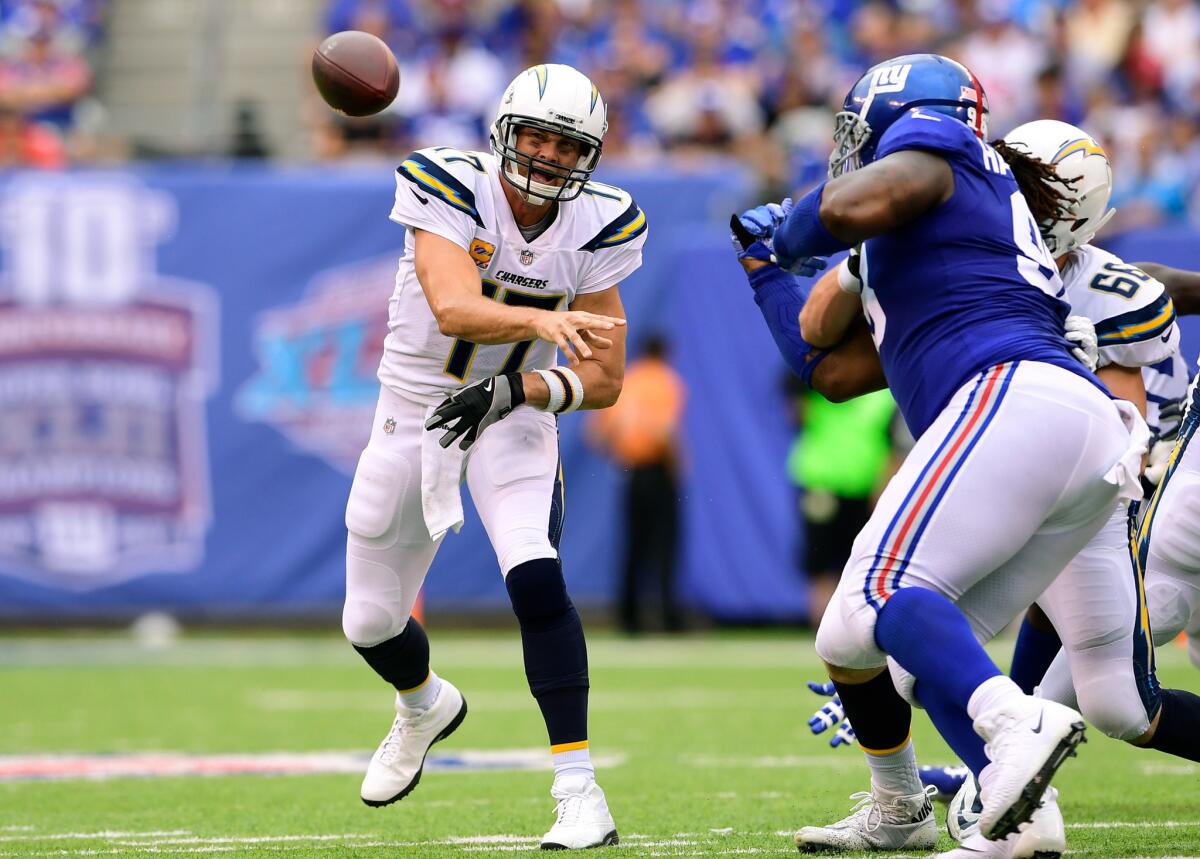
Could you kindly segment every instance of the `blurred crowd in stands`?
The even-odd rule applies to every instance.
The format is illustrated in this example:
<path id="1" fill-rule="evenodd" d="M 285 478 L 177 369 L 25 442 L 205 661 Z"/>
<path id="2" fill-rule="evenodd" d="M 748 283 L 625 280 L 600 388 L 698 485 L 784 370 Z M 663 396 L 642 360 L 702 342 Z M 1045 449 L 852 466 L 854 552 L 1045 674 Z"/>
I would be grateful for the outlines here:
<path id="1" fill-rule="evenodd" d="M 1124 226 L 1200 217 L 1200 0 L 611 0 L 326 0 L 316 35 L 348 29 L 373 31 L 392 46 L 403 68 L 401 94 L 388 113 L 362 121 L 337 120 L 328 110 L 313 110 L 315 157 L 392 156 L 429 143 L 482 148 L 500 93 L 518 69 L 540 62 L 569 62 L 593 77 L 609 103 L 611 128 L 605 144 L 606 160 L 647 164 L 668 156 L 674 169 L 691 169 L 720 156 L 740 159 L 753 167 L 767 196 L 815 183 L 823 174 L 835 107 L 864 68 L 887 57 L 914 51 L 938 51 L 964 61 L 989 91 L 993 137 L 1035 117 L 1056 117 L 1082 125 L 1106 144 L 1116 169 L 1116 200 Z M 88 119 L 101 109 L 92 97 L 94 61 L 103 53 L 102 24 L 110 0 L 0 0 L 0 164 L 54 165 L 87 158 Z"/>
<path id="2" fill-rule="evenodd" d="M 93 82 L 92 55 L 100 39 L 105 0 L 0 0 L 0 167 L 27 166 L 50 168 L 63 166 L 73 154 L 67 149 L 73 131 L 88 124 L 87 114 Z"/>
<path id="3" fill-rule="evenodd" d="M 1107 144 L 1116 170 L 1116 199 L 1125 227 L 1200 214 L 1200 1 L 1181 0 L 670 0 L 330 0 L 324 28 L 330 32 L 350 28 L 374 31 L 392 45 L 402 64 L 402 95 L 386 119 L 340 129 L 346 140 L 325 150 L 331 153 L 362 145 L 402 149 L 428 143 L 483 147 L 499 93 L 516 70 L 541 61 L 575 64 L 595 79 L 611 108 L 605 158 L 646 163 L 668 155 L 677 169 L 722 154 L 745 160 L 760 175 L 764 193 L 775 195 L 811 184 L 823 175 L 833 124 L 833 110 L 866 66 L 901 53 L 934 50 L 962 60 L 979 76 L 989 94 L 993 137 L 1031 118 L 1054 117 L 1082 125 Z"/>

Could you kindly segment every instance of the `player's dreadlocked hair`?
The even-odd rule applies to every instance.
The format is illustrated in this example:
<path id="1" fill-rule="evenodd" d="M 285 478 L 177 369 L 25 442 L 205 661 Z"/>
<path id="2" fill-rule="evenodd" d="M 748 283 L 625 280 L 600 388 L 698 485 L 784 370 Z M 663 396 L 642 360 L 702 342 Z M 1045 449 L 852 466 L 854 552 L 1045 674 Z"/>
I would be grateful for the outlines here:
<path id="1" fill-rule="evenodd" d="M 1008 144 L 1001 138 L 989 143 L 1003 158 L 1013 171 L 1014 177 L 1030 208 L 1036 222 L 1040 225 L 1050 224 L 1067 216 L 1071 200 L 1062 190 L 1063 186 L 1073 185 L 1077 179 L 1067 180 L 1059 177 L 1052 166 Z"/>

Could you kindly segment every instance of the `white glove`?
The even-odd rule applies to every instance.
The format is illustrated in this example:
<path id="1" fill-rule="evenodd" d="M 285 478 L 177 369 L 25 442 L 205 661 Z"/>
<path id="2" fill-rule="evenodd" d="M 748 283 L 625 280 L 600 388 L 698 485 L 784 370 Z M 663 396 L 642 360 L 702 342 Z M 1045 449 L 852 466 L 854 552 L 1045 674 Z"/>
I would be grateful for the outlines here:
<path id="1" fill-rule="evenodd" d="M 1144 473 L 1145 479 L 1151 484 L 1157 486 L 1165 475 L 1167 465 L 1176 442 L 1177 438 L 1160 438 L 1153 443 L 1149 452 L 1147 463 Z"/>
<path id="2" fill-rule="evenodd" d="M 1086 317 L 1073 315 L 1067 317 L 1064 329 L 1064 336 L 1071 343 L 1070 350 L 1077 360 L 1089 370 L 1094 372 L 1099 364 L 1099 354 L 1098 343 L 1094 325 L 1091 320 Z"/>

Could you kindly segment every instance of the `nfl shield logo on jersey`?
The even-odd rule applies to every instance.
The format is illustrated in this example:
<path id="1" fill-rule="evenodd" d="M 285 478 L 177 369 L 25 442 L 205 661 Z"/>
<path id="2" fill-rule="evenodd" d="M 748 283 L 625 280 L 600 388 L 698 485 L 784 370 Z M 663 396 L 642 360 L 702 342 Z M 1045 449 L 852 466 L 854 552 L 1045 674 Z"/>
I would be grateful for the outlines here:
<path id="1" fill-rule="evenodd" d="M 528 249 L 523 249 L 520 254 L 519 259 L 520 263 L 525 266 L 528 266 L 532 264 L 535 258 L 534 253 Z"/>

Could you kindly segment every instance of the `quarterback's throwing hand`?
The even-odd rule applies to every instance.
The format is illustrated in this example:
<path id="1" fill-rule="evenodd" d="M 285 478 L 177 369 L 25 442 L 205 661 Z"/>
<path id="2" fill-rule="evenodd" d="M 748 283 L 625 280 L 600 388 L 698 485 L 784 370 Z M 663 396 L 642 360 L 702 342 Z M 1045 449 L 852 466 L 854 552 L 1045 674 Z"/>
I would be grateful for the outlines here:
<path id="1" fill-rule="evenodd" d="M 424 426 L 429 431 L 444 429 L 444 433 L 438 441 L 444 449 L 459 438 L 459 448 L 466 451 L 487 427 L 507 416 L 515 407 L 525 402 L 525 394 L 519 373 L 496 376 L 472 384 L 453 393 L 439 405 Z"/>
<path id="2" fill-rule="evenodd" d="M 583 311 L 547 311 L 540 316 L 535 324 L 535 329 L 539 339 L 555 344 L 573 367 L 593 355 L 590 346 L 597 348 L 608 348 L 612 346 L 612 341 L 598 332 L 608 331 L 626 324 L 624 319 L 606 316 Z"/>

